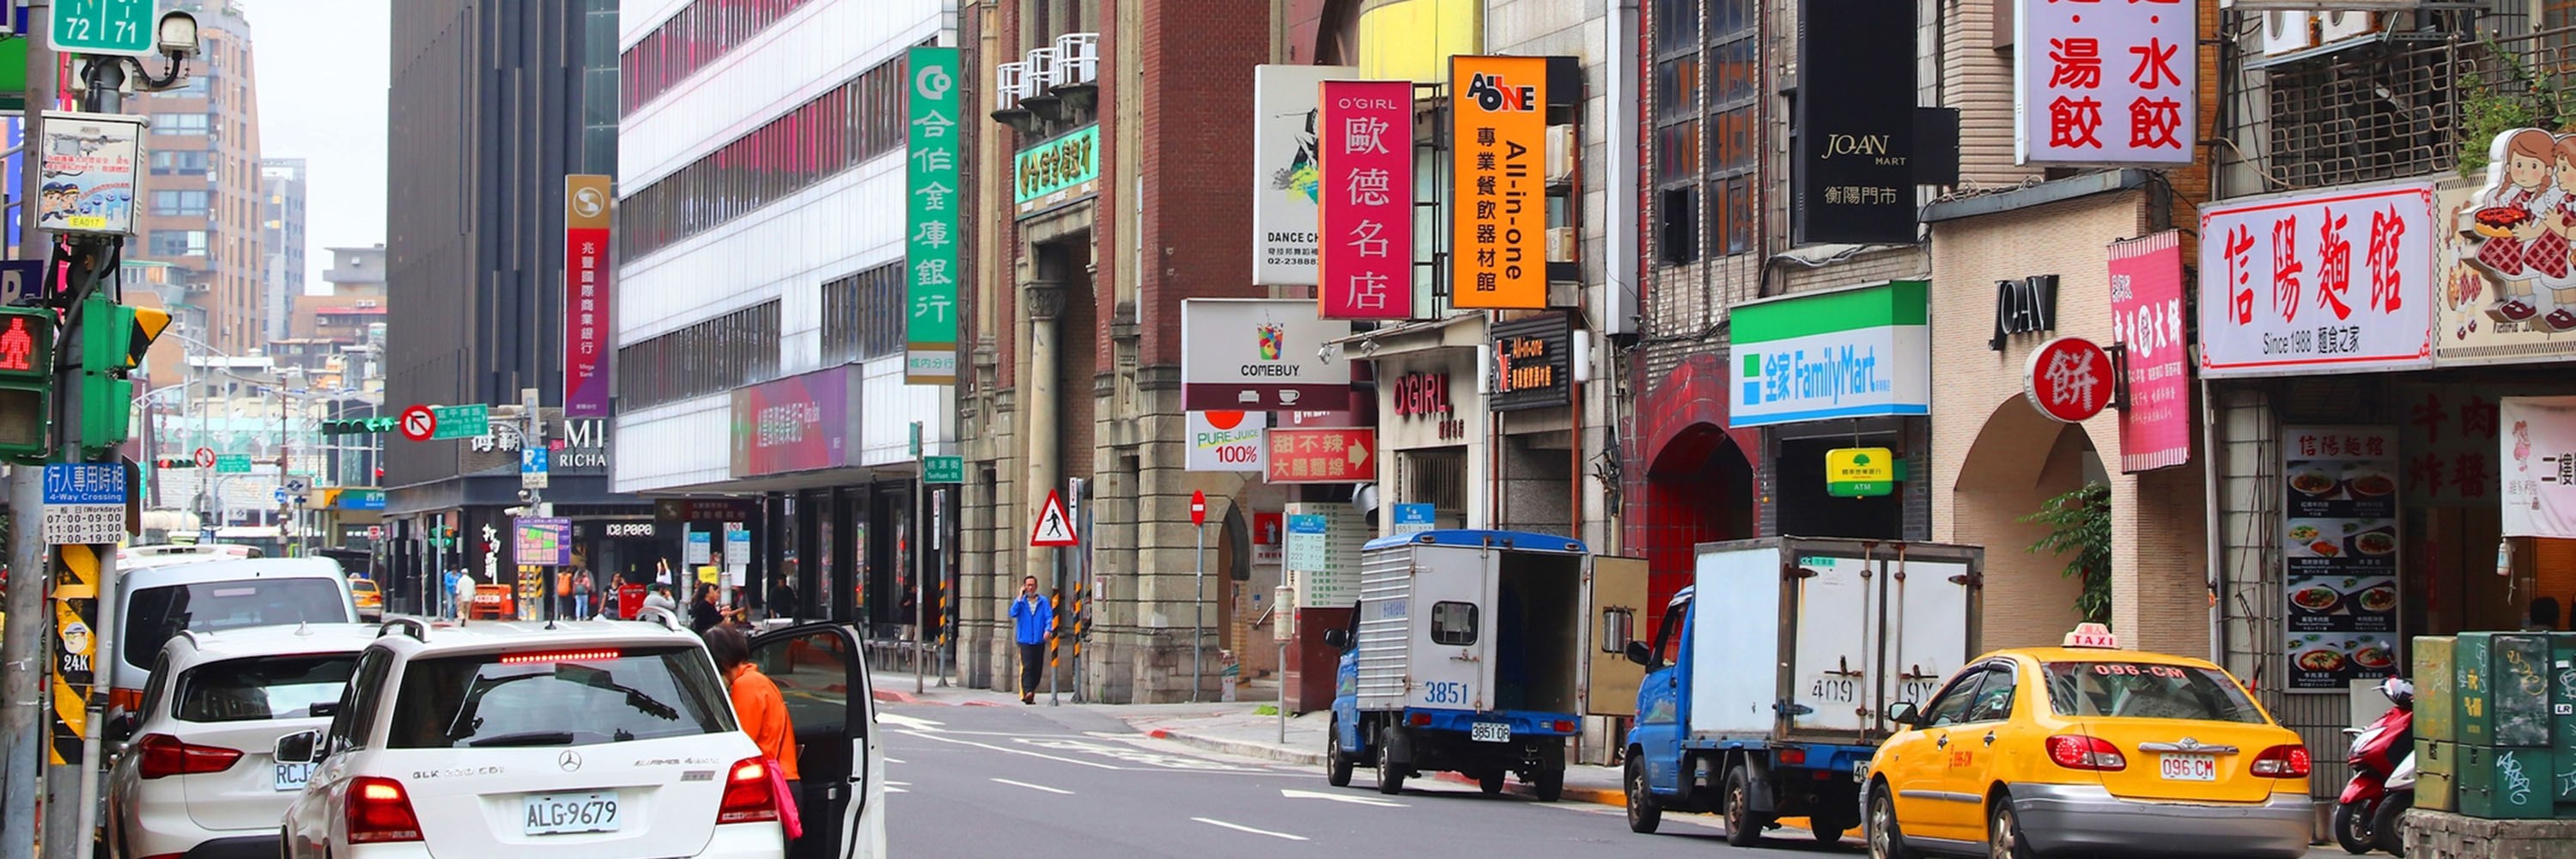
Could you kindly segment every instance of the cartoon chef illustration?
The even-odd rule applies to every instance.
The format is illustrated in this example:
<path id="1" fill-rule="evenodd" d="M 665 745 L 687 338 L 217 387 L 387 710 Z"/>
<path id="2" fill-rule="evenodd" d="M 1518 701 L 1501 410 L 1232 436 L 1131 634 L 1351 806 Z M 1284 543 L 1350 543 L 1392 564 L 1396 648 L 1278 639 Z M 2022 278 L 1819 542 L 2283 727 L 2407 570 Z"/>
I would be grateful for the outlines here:
<path id="1" fill-rule="evenodd" d="M 2479 193 L 2471 229 L 2480 243 L 2471 263 L 2487 273 L 2499 286 L 2497 301 L 2486 313 L 2498 322 L 2525 322 L 2540 314 L 2532 280 L 2543 272 L 2531 255 L 2555 248 L 2563 258 L 2568 239 L 2551 231 L 2541 216 L 2556 207 L 2562 194 L 2552 182 L 2557 140 L 2545 130 L 2526 128 L 2500 134 L 2490 147 L 2489 185 Z M 2563 275 L 2566 262 L 2561 258 L 2557 267 Z"/>

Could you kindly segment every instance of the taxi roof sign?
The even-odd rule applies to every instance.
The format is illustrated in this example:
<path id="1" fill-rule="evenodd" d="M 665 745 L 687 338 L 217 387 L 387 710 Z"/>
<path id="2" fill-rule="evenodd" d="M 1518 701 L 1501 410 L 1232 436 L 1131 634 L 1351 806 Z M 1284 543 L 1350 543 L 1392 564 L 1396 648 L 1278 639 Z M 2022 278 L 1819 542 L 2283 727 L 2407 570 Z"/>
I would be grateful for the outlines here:
<path id="1" fill-rule="evenodd" d="M 2097 623 L 2083 623 L 2064 636 L 2063 647 L 2070 648 L 2121 649 L 2117 636 L 2112 633 L 2106 625 Z"/>

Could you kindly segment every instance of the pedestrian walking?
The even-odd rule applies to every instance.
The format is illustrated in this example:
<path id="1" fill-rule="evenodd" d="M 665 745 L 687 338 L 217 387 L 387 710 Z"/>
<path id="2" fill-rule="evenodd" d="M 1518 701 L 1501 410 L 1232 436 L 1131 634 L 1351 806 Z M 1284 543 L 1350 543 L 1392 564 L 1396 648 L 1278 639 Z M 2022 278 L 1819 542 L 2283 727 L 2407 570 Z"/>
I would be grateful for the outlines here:
<path id="1" fill-rule="evenodd" d="M 798 747 L 791 718 L 776 683 L 750 662 L 748 640 L 744 633 L 731 625 L 717 625 L 703 632 L 709 653 L 724 678 L 741 729 L 750 736 L 765 757 L 770 759 L 784 782 L 784 795 L 791 803 L 799 801 Z M 799 825 L 784 821 L 792 841 Z M 799 820 L 802 814 L 794 814 L 788 820 Z"/>
<path id="2" fill-rule="evenodd" d="M 716 604 L 716 587 L 711 584 L 701 584 L 690 607 L 691 627 L 693 632 L 703 633 L 707 630 L 723 622 L 723 615 Z"/>
<path id="3" fill-rule="evenodd" d="M 792 619 L 797 613 L 796 592 L 783 578 L 769 593 L 768 608 L 769 617 L 779 619 Z"/>
<path id="4" fill-rule="evenodd" d="M 575 608 L 574 616 L 578 619 L 587 619 L 592 617 L 591 607 L 593 603 L 593 582 L 590 572 L 585 568 L 575 568 L 572 586 Z"/>
<path id="5" fill-rule="evenodd" d="M 1022 665 L 1020 688 L 1022 703 L 1032 704 L 1042 668 L 1046 661 L 1046 644 L 1053 634 L 1054 610 L 1052 604 L 1038 592 L 1037 579 L 1033 576 L 1024 577 L 1022 591 L 1010 609 Z"/>
<path id="6" fill-rule="evenodd" d="M 471 573 L 464 570 L 458 570 L 455 574 L 453 586 L 453 596 L 456 608 L 456 621 L 463 626 L 470 619 L 477 590 L 476 582 Z"/>

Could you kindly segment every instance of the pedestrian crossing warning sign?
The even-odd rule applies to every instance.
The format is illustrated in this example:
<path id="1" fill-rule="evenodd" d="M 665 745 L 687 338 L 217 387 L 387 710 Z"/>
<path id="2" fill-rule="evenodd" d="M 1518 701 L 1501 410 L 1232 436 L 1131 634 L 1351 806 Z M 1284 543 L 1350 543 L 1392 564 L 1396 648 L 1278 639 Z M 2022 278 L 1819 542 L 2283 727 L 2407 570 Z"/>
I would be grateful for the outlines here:
<path id="1" fill-rule="evenodd" d="M 1056 547 L 1077 545 L 1076 533 L 1059 494 L 1051 489 L 1033 526 L 1029 542 L 1031 547 Z"/>

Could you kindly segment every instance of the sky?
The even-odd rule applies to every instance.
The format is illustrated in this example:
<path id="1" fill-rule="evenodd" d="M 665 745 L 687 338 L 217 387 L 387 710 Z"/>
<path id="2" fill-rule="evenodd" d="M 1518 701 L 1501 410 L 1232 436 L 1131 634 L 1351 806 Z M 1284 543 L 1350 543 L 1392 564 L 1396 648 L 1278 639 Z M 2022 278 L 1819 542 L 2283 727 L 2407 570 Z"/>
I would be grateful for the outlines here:
<path id="1" fill-rule="evenodd" d="M 307 240 L 307 292 L 317 291 L 332 260 L 324 248 L 374 245 L 385 241 L 387 170 L 387 89 L 390 68 L 390 0 L 237 0 L 252 28 L 262 157 L 308 159 Z"/>

